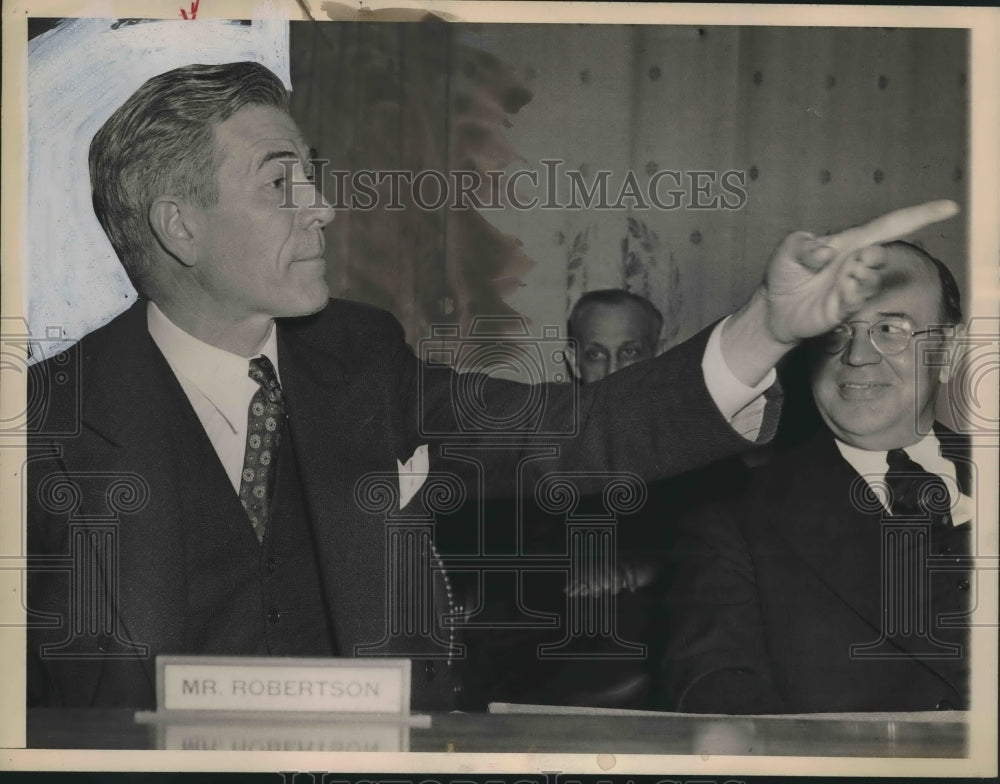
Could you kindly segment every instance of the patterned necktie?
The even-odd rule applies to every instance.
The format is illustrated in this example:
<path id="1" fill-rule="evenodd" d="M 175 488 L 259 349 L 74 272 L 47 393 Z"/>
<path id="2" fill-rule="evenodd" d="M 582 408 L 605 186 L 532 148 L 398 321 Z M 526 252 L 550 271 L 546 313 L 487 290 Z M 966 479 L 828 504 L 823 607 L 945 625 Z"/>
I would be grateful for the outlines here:
<path id="1" fill-rule="evenodd" d="M 947 485 L 941 477 L 925 470 L 922 466 L 911 459 L 904 450 L 899 449 L 888 450 L 887 457 L 888 470 L 885 481 L 891 495 L 891 512 L 893 516 L 919 517 L 929 521 L 934 525 L 953 525 L 950 511 L 951 501 Z"/>
<path id="2" fill-rule="evenodd" d="M 273 366 L 266 356 L 250 359 L 248 375 L 261 387 L 254 393 L 248 412 L 247 440 L 239 496 L 259 542 L 263 540 L 268 520 L 282 430 L 286 413 L 282 391 Z"/>

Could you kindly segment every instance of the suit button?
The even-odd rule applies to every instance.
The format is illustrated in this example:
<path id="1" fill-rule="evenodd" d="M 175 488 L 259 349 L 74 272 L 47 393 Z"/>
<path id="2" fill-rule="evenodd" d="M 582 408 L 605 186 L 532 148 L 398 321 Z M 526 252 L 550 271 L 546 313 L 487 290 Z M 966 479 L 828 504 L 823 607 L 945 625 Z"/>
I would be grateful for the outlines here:
<path id="1" fill-rule="evenodd" d="M 274 624 L 278 623 L 281 614 L 279 610 L 275 608 L 268 609 L 267 619 L 270 623 Z"/>
<path id="2" fill-rule="evenodd" d="M 970 584 L 969 580 L 965 579 L 961 579 L 956 583 L 956 587 L 961 591 L 970 591 Z"/>
<path id="3" fill-rule="evenodd" d="M 273 558 L 268 558 L 265 563 L 266 569 L 268 573 L 273 573 L 277 570 L 278 563 L 277 559 Z"/>
<path id="4" fill-rule="evenodd" d="M 436 666 L 434 662 L 430 661 L 424 663 L 424 672 L 426 677 L 428 681 L 433 680 L 436 672 Z"/>
<path id="5" fill-rule="evenodd" d="M 939 550 L 939 554 L 943 555 L 947 555 L 952 553 L 952 547 L 946 544 L 941 546 Z"/>
<path id="6" fill-rule="evenodd" d="M 948 700 L 945 699 L 938 702 L 935 706 L 935 710 L 946 711 L 954 710 L 953 704 Z"/>
<path id="7" fill-rule="evenodd" d="M 97 645 L 97 649 L 99 653 L 106 653 L 110 650 L 112 642 L 111 638 L 106 635 L 103 635 L 98 638 Z"/>

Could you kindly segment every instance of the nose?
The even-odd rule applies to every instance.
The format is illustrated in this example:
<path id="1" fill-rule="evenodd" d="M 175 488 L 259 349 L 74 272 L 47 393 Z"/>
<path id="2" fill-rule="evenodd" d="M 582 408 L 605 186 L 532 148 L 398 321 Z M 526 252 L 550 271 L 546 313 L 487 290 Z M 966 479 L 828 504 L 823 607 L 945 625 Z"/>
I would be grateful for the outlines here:
<path id="1" fill-rule="evenodd" d="M 602 361 L 592 361 L 588 363 L 583 370 L 583 381 L 586 383 L 591 383 L 602 380 L 615 371 L 607 360 Z"/>
<path id="2" fill-rule="evenodd" d="M 869 364 L 876 364 L 881 361 L 882 357 L 875 348 L 869 336 L 868 327 L 862 324 L 856 324 L 852 339 L 841 353 L 841 361 L 846 364 L 854 366 L 861 366 Z"/>
<path id="3" fill-rule="evenodd" d="M 336 215 L 335 211 L 324 198 L 319 188 L 314 184 L 310 183 L 307 191 L 304 185 L 301 196 L 306 199 L 299 204 L 299 220 L 303 228 L 317 228 L 322 229 L 333 221 Z"/>

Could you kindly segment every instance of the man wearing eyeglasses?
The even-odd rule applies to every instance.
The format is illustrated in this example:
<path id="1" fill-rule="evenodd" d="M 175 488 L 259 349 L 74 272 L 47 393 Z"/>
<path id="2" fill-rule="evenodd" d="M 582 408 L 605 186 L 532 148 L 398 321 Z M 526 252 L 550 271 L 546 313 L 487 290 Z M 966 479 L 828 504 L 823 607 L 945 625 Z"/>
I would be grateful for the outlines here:
<path id="1" fill-rule="evenodd" d="M 968 610 L 972 593 L 971 576 L 960 569 L 963 555 L 971 554 L 972 504 L 967 443 L 934 420 L 935 401 L 951 373 L 955 327 L 961 322 L 960 292 L 948 268 L 922 250 L 903 241 L 885 244 L 884 289 L 848 321 L 811 343 L 811 391 L 826 430 L 754 473 L 743 492 L 698 512 L 681 524 L 677 570 L 668 609 L 672 617 L 665 676 L 670 706 L 677 711 L 716 713 L 774 713 L 957 710 L 968 709 Z"/>

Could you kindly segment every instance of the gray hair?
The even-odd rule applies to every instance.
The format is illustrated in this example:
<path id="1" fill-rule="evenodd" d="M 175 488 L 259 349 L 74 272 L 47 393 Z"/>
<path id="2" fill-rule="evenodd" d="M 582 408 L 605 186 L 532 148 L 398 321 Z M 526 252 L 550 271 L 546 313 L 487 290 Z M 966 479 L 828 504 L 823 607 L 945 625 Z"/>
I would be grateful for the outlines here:
<path id="1" fill-rule="evenodd" d="M 141 292 L 149 269 L 149 257 L 155 242 L 149 223 L 149 211 L 155 199 L 164 194 L 177 195 L 205 208 L 214 205 L 218 197 L 215 175 L 218 165 L 215 148 L 215 127 L 248 105 L 271 106 L 288 111 L 288 94 L 279 78 L 264 66 L 252 61 L 215 65 L 188 65 L 149 79 L 105 122 L 90 144 L 89 161 L 93 206 L 97 217 L 135 288 Z"/>

